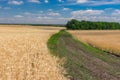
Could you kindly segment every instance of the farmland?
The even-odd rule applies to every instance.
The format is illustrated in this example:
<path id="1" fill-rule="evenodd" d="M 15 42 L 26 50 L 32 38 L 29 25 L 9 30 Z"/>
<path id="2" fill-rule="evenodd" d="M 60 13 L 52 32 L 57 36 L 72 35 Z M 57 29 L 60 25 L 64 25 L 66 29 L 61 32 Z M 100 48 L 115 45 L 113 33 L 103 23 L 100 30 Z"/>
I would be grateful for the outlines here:
<path id="1" fill-rule="evenodd" d="M 81 41 L 88 44 L 93 46 L 94 47 L 101 49 L 101 50 L 109 52 L 116 55 L 120 55 L 120 30 L 86 30 L 80 31 L 76 30 L 74 31 L 68 31 L 74 36 Z"/>
<path id="2" fill-rule="evenodd" d="M 0 0 L 0 80 L 120 80 L 120 0 Z"/>
<path id="3" fill-rule="evenodd" d="M 18 25 L 0 25 L 0 80 L 67 80 L 67 78 L 65 78 L 63 74 L 65 71 L 59 66 L 59 62 L 60 60 L 58 58 L 51 56 L 47 47 L 47 41 L 51 35 L 57 32 L 63 28 L 55 27 L 39 27 L 30 26 Z"/>
<path id="4" fill-rule="evenodd" d="M 0 80 L 120 80 L 120 61 L 119 57 L 112 55 L 107 52 L 110 52 L 119 55 L 119 45 L 120 47 L 119 41 L 120 41 L 119 37 L 120 31 L 118 30 L 102 30 L 104 31 L 98 30 L 78 30 L 73 30 L 75 31 L 69 30 L 60 30 L 62 29 L 66 29 L 63 27 L 59 27 L 41 26 L 19 25 L 0 25 Z"/>

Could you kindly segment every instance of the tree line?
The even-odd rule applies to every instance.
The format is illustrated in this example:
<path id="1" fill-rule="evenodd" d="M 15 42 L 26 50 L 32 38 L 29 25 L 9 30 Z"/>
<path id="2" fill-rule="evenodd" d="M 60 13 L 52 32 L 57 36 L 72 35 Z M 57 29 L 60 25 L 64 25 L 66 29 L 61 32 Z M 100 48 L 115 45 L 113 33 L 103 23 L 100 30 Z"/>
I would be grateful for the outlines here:
<path id="1" fill-rule="evenodd" d="M 70 20 L 72 21 L 68 21 L 67 25 L 66 23 L 66 28 L 70 30 L 113 30 L 120 29 L 120 24 L 116 22 L 98 22 L 84 21 L 86 20 L 79 21 L 75 19 Z"/>

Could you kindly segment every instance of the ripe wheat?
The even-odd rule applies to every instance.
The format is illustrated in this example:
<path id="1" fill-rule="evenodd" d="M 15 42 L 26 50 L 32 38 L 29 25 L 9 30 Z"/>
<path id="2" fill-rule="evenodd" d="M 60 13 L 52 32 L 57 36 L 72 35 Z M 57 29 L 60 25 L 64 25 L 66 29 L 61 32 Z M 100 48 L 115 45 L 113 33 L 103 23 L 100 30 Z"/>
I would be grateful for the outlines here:
<path id="1" fill-rule="evenodd" d="M 77 31 L 68 31 L 71 33 L 78 39 L 83 42 L 94 46 L 95 47 L 99 48 L 105 51 L 108 51 L 115 54 L 120 55 L 120 30 L 89 30 L 79 31 L 75 30 Z"/>
<path id="2" fill-rule="evenodd" d="M 0 28 L 0 80 L 68 80 L 68 79 L 64 77 L 63 73 L 65 72 L 59 65 L 59 59 L 50 55 L 49 51 L 47 47 L 47 41 L 50 37 L 53 34 L 59 31 L 62 28 L 58 28 L 52 27 L 53 28 L 47 27 L 36 27 L 16 25 L 1 25 Z"/>

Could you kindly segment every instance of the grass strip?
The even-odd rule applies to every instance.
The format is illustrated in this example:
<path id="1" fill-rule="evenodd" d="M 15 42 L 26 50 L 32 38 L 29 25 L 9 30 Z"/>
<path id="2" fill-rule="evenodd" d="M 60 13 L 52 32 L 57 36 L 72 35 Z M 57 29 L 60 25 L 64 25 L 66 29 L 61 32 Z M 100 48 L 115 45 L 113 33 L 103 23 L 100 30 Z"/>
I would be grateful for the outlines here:
<path id="1" fill-rule="evenodd" d="M 76 56 L 73 55 L 77 53 L 73 52 L 72 53 L 67 49 L 66 48 L 61 42 L 60 40 L 62 36 L 63 38 L 63 36 L 66 37 L 72 38 L 71 34 L 70 34 L 64 30 L 61 30 L 61 31 L 57 33 L 52 36 L 51 37 L 48 41 L 48 47 L 50 50 L 52 54 L 52 55 L 56 56 L 60 58 L 64 58 L 65 57 L 67 59 L 65 63 L 63 64 L 65 65 L 61 65 L 66 69 L 67 73 L 68 74 L 65 74 L 66 77 L 70 76 L 72 77 L 70 77 L 71 79 L 72 80 L 82 80 L 80 79 L 85 80 L 96 80 L 95 77 L 92 76 L 89 70 L 85 67 L 84 66 L 80 61 L 79 63 L 77 59 L 76 61 L 75 58 Z M 69 55 L 70 54 L 72 55 Z"/>

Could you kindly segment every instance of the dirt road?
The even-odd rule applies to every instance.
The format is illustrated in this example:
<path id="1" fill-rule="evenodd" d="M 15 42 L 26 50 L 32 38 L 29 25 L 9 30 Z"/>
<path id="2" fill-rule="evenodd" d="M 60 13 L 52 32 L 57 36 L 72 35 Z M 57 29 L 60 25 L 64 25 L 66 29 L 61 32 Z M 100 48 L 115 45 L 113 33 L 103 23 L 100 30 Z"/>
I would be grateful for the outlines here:
<path id="1" fill-rule="evenodd" d="M 56 54 L 66 58 L 67 60 L 64 66 L 68 73 L 68 75 L 72 75 L 71 80 L 120 80 L 120 58 L 106 53 L 101 51 L 102 50 L 98 50 L 88 45 L 86 45 L 74 39 L 67 33 L 63 31 L 59 35 L 61 36 L 59 36 L 57 44 L 55 44 L 55 49 L 54 49 Z"/>

